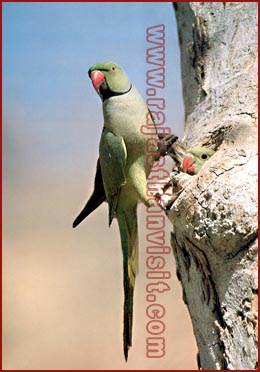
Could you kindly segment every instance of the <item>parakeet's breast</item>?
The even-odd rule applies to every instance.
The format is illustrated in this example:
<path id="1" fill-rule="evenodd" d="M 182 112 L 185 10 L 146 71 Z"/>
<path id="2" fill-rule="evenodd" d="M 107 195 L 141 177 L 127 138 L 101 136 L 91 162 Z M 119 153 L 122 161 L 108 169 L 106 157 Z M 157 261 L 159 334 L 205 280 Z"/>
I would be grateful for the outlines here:
<path id="1" fill-rule="evenodd" d="M 133 86 L 130 91 L 124 95 L 113 97 L 103 103 L 104 122 L 104 126 L 113 132 L 114 134 L 122 136 L 128 149 L 131 147 L 141 143 L 145 144 L 148 136 L 142 133 L 142 126 L 146 125 L 147 116 L 148 112 L 147 107 L 143 99 L 135 88 Z M 139 150 L 136 147 L 135 150 Z"/>
<path id="2" fill-rule="evenodd" d="M 115 135 L 122 137 L 126 148 L 126 166 L 125 171 L 126 183 L 122 187 L 119 202 L 120 206 L 122 199 L 124 205 L 133 201 L 140 200 L 145 203 L 147 198 L 146 193 L 146 179 L 151 170 L 152 164 L 147 159 L 147 145 L 152 136 L 157 142 L 157 136 L 155 126 L 153 133 L 148 135 L 142 131 L 142 126 L 146 126 L 146 121 L 149 120 L 149 112 L 145 103 L 140 95 L 134 87 L 130 91 L 123 95 L 112 97 L 107 100 L 103 103 L 104 122 L 104 126 Z"/>

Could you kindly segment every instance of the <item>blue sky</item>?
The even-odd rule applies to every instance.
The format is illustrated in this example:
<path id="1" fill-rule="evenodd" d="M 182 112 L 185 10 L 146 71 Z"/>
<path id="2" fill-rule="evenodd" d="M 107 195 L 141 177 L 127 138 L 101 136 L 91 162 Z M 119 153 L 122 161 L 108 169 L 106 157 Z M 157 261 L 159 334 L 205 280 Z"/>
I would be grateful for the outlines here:
<path id="1" fill-rule="evenodd" d="M 125 67 L 132 76 L 136 83 L 143 84 L 145 69 L 145 31 L 147 27 L 162 23 L 166 24 L 166 42 L 167 64 L 174 74 L 179 57 L 174 15 L 171 3 L 141 3 L 3 3 L 3 62 L 4 82 L 16 81 L 16 86 L 31 99 L 49 96 L 51 90 L 53 96 L 60 94 L 61 89 L 67 89 L 62 93 L 66 96 L 66 91 L 77 88 L 89 67 L 98 61 L 109 60 L 114 60 Z M 178 81 L 169 78 L 169 84 Z M 31 86 L 32 81 L 38 84 Z M 27 82 L 27 90 L 25 84 L 24 78 Z M 67 84 L 71 84 L 69 90 Z"/>
<path id="2" fill-rule="evenodd" d="M 179 61 L 179 52 L 174 14 L 171 3 L 139 3 L 3 3 L 3 135 L 12 130 L 19 143 L 21 154 L 16 153 L 19 158 L 28 153 L 27 168 L 41 165 L 48 168 L 61 167 L 62 159 L 67 159 L 66 167 L 71 167 L 77 161 L 79 166 L 84 164 L 83 148 L 91 150 L 96 156 L 102 124 L 101 102 L 95 93 L 87 74 L 88 68 L 97 62 L 109 60 L 115 61 L 123 67 L 134 84 L 145 98 L 145 77 L 148 67 L 145 60 L 146 44 L 145 39 L 147 27 L 164 23 L 166 28 L 166 87 L 162 93 L 166 101 L 166 115 L 167 123 L 175 133 L 182 135 L 180 127 L 183 122 L 183 113 Z"/>

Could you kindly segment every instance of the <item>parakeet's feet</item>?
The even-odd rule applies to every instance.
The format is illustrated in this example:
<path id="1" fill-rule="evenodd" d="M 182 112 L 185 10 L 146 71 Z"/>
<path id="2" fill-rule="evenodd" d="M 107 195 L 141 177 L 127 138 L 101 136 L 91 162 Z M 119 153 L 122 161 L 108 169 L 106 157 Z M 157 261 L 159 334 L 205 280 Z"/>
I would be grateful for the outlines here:
<path id="1" fill-rule="evenodd" d="M 155 194 L 154 196 L 157 203 L 162 209 L 166 211 L 169 210 L 174 202 L 179 196 L 187 185 L 188 183 L 192 181 L 192 177 L 191 176 L 184 173 L 179 173 L 175 171 L 171 173 L 171 177 L 165 179 L 165 182 L 163 186 L 158 186 L 158 190 Z"/>
<path id="2" fill-rule="evenodd" d="M 158 141 L 158 153 L 159 155 L 157 160 L 162 156 L 164 156 L 169 155 L 174 161 L 173 171 L 177 171 L 181 172 L 182 170 L 182 163 L 183 159 L 187 153 L 186 147 L 184 145 L 181 141 L 179 141 L 177 136 L 173 134 L 171 134 L 166 136 L 160 135 L 158 135 L 159 140 Z"/>
<path id="3" fill-rule="evenodd" d="M 165 180 L 165 184 L 161 187 L 155 195 L 155 199 L 158 205 L 164 210 L 168 209 L 167 207 L 172 198 L 173 194 L 173 189 L 172 180 L 169 178 Z"/>
<path id="4" fill-rule="evenodd" d="M 165 156 L 168 154 L 170 147 L 171 149 L 172 144 L 178 140 L 178 138 L 176 135 L 172 134 L 165 136 L 158 134 L 158 139 L 159 137 L 158 144 L 158 148 L 159 156 Z"/>
<path id="5" fill-rule="evenodd" d="M 156 206 L 156 200 L 152 198 L 149 199 L 145 201 L 144 200 L 144 204 L 146 205 L 146 207 L 150 208 Z"/>

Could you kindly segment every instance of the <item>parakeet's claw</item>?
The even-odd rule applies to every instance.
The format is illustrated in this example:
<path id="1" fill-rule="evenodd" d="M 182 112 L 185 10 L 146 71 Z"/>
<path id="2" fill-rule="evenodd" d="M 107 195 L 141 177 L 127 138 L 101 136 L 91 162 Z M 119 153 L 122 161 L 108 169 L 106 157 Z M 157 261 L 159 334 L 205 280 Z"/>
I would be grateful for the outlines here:
<path id="1" fill-rule="evenodd" d="M 177 136 L 173 134 L 165 136 L 159 135 L 158 134 L 159 139 L 158 144 L 158 151 L 160 154 L 160 156 L 164 156 L 169 155 L 174 161 L 173 171 L 177 171 L 181 172 L 182 170 L 182 161 L 185 156 L 187 153 L 187 151 L 184 145 L 181 141 L 179 141 Z"/>
<path id="2" fill-rule="evenodd" d="M 159 186 L 157 191 L 154 196 L 155 199 L 157 203 L 164 211 L 168 211 L 171 207 L 175 201 L 183 191 L 187 184 L 192 181 L 192 177 L 190 175 L 183 173 L 179 173 L 175 171 L 171 173 L 171 177 L 166 179 L 165 178 L 165 183 L 163 186 Z"/>
<path id="3" fill-rule="evenodd" d="M 171 199 L 172 195 L 172 182 L 169 178 L 165 180 L 166 183 L 160 188 L 154 196 L 157 203 L 163 210 L 166 210 L 168 204 Z"/>
<path id="4" fill-rule="evenodd" d="M 178 139 L 178 137 L 176 135 L 172 134 L 165 136 L 161 135 L 163 134 L 158 134 L 158 139 L 159 137 L 158 144 L 158 148 L 159 156 L 164 156 L 168 155 L 170 149 L 173 143 L 177 141 Z"/>
<path id="5" fill-rule="evenodd" d="M 173 203 L 177 198 L 180 194 L 182 192 L 183 188 L 178 182 L 178 178 L 180 174 L 176 172 L 172 172 L 174 173 L 171 173 L 171 177 L 166 179 L 164 185 L 158 189 L 157 193 L 155 195 L 155 199 L 157 203 L 162 209 L 166 211 L 169 210 Z"/>

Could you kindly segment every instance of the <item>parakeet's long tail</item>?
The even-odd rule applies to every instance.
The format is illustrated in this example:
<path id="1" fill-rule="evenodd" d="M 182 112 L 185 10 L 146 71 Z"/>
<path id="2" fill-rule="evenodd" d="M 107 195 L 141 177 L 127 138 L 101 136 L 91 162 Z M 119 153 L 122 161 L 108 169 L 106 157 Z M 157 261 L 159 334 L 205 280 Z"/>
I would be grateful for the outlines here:
<path id="1" fill-rule="evenodd" d="M 117 213 L 117 217 L 119 225 L 120 232 L 123 257 L 124 288 L 124 328 L 123 332 L 124 352 L 125 359 L 127 362 L 128 354 L 128 350 L 132 345 L 132 334 L 133 312 L 133 302 L 134 292 L 135 278 L 138 272 L 138 242 L 137 219 L 137 205 L 131 210 L 123 211 Z"/>

